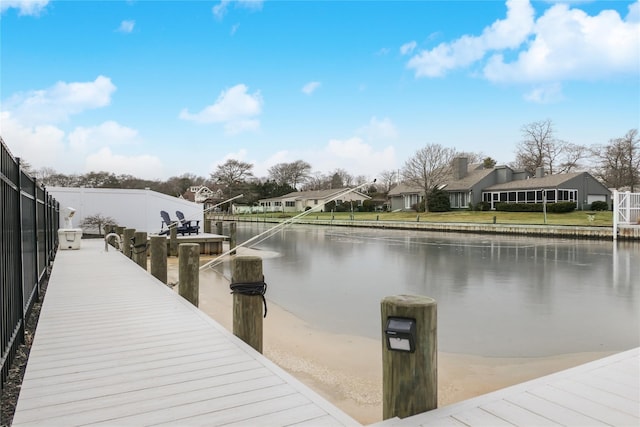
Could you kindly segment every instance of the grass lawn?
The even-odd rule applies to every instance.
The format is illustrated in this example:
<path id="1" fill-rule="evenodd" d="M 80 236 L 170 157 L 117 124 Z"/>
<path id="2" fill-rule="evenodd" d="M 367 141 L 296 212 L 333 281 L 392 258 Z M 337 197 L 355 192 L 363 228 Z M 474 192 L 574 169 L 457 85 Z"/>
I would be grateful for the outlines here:
<path id="1" fill-rule="evenodd" d="M 333 213 L 313 212 L 301 217 L 306 220 L 328 220 L 332 218 L 336 220 L 349 220 L 353 214 L 353 220 L 406 221 L 438 222 L 485 223 L 489 224 L 495 222 L 499 224 L 522 224 L 545 225 L 545 217 L 543 213 L 521 212 L 475 211 L 454 211 L 450 212 L 436 213 L 396 212 L 392 213 L 384 212 L 378 213 L 370 212 L 337 212 Z M 568 213 L 546 213 L 546 225 L 595 226 L 604 226 L 611 227 L 613 223 L 611 211 L 576 211 Z M 255 218 L 279 218 L 286 219 L 296 214 L 286 214 L 268 213 L 264 214 L 240 215 L 240 217 Z"/>

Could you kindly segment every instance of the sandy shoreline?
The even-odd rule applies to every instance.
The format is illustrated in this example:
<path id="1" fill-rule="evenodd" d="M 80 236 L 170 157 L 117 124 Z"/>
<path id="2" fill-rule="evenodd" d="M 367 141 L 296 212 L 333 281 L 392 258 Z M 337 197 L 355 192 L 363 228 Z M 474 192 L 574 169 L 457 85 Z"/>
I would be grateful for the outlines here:
<path id="1" fill-rule="evenodd" d="M 380 341 L 368 338 L 330 333 L 316 329 L 273 302 L 268 301 L 268 315 L 264 321 L 264 355 L 361 423 L 368 424 L 382 420 L 382 370 Z M 443 406 L 607 356 L 613 352 L 580 353 L 538 358 L 491 358 L 438 352 L 438 395 L 439 406 Z M 200 309 L 228 329 L 232 329 L 232 297 L 227 279 L 213 270 L 207 269 L 200 272 Z M 177 281 L 177 260 L 169 257 L 168 282 Z M 201 257 L 201 264 L 211 258 Z"/>

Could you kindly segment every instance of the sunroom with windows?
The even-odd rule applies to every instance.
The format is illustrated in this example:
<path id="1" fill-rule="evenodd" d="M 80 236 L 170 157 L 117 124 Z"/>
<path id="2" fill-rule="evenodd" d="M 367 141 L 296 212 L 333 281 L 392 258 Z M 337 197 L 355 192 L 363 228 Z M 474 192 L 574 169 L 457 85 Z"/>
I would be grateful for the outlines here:
<path id="1" fill-rule="evenodd" d="M 496 203 L 542 203 L 571 202 L 578 202 L 578 189 L 544 189 L 534 190 L 528 189 L 526 190 L 513 190 L 491 191 L 483 192 L 483 201 L 490 204 L 493 211 Z"/>

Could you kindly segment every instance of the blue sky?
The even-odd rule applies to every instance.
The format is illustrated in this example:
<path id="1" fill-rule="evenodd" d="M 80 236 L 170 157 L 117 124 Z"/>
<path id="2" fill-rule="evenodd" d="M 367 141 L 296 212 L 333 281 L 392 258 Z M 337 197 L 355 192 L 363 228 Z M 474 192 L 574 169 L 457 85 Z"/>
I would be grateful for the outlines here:
<path id="1" fill-rule="evenodd" d="M 0 133 L 13 154 L 23 158 L 35 168 L 50 167 L 65 174 L 104 171 L 158 180 L 187 173 L 208 177 L 220 163 L 233 158 L 254 164 L 254 175 L 265 178 L 270 165 L 302 159 L 310 163 L 314 172 L 327 173 L 338 168 L 373 179 L 382 171 L 399 169 L 415 151 L 433 142 L 462 151 L 482 152 L 502 163 L 513 162 L 524 124 L 551 118 L 558 138 L 577 144 L 602 144 L 640 126 L 640 1 L 632 1 L 302 1 L 30 1 L 0 0 Z"/>

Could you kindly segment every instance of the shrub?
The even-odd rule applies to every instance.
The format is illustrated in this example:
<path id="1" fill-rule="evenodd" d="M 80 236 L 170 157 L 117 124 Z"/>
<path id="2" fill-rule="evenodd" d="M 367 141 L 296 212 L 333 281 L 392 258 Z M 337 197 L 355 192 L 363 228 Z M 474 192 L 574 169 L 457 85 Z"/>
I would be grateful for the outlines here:
<path id="1" fill-rule="evenodd" d="M 605 211 L 609 210 L 609 206 L 607 202 L 603 201 L 595 201 L 591 204 L 590 209 L 596 211 Z"/>
<path id="2" fill-rule="evenodd" d="M 428 206 L 430 212 L 445 212 L 450 211 L 450 201 L 448 193 L 441 190 L 435 190 L 430 193 L 428 200 Z"/>
<path id="3" fill-rule="evenodd" d="M 512 203 L 500 202 L 495 205 L 496 211 L 517 212 L 543 212 L 544 208 L 544 205 L 540 203 Z M 574 211 L 576 208 L 576 202 L 559 202 L 557 203 L 546 203 L 546 209 L 548 213 L 565 213 Z"/>
<path id="4" fill-rule="evenodd" d="M 491 208 L 491 204 L 488 202 L 480 201 L 482 202 L 477 203 L 475 207 L 475 210 L 480 211 L 489 211 Z"/>
<path id="5" fill-rule="evenodd" d="M 375 210 L 375 206 L 373 201 L 369 200 L 364 200 L 358 210 L 361 212 L 372 212 Z"/>
<path id="6" fill-rule="evenodd" d="M 500 202 L 495 204 L 495 208 L 497 211 L 516 212 L 543 212 L 543 205 L 535 203 L 514 203 Z"/>
<path id="7" fill-rule="evenodd" d="M 574 211 L 576 208 L 576 203 L 574 202 L 556 202 L 558 203 L 553 203 L 547 204 L 547 212 L 554 213 L 566 213 Z"/>

